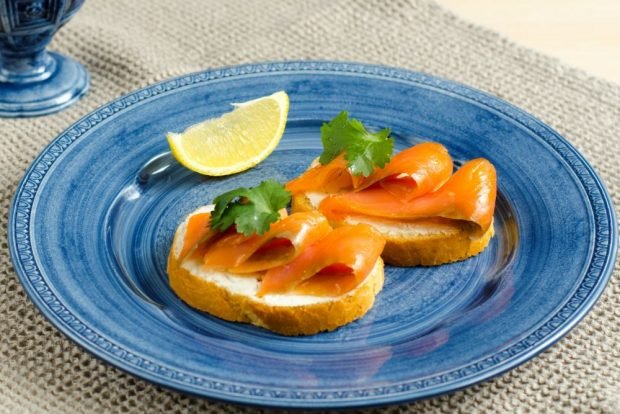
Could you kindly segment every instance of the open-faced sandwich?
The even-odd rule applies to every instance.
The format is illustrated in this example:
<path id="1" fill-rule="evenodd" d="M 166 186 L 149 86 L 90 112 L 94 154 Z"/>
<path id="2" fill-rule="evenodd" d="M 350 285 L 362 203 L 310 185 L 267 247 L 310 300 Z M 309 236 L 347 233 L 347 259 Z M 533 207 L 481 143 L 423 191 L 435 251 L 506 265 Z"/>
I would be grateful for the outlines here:
<path id="1" fill-rule="evenodd" d="M 168 260 L 168 273 L 171 287 L 181 299 L 191 306 L 226 320 L 251 323 L 285 335 L 306 335 L 335 329 L 364 315 L 373 306 L 375 295 L 382 289 L 384 277 L 383 264 L 380 255 L 386 242 L 379 232 L 365 224 L 346 225 L 333 229 L 323 215 L 317 211 L 300 212 L 288 215 L 285 209 L 290 200 L 290 195 L 280 183 L 269 180 L 253 188 L 242 188 L 225 193 L 216 198 L 213 205 L 202 207 L 192 213 L 178 226 Z"/>
<path id="2" fill-rule="evenodd" d="M 305 173 L 287 183 L 286 187 L 293 195 L 292 212 L 300 212 L 318 210 L 328 218 L 330 224 L 337 227 L 363 223 L 370 225 L 385 237 L 386 243 L 382 256 L 386 263 L 399 266 L 436 265 L 465 259 L 482 252 L 494 234 L 493 217 L 496 195 L 496 174 L 493 165 L 487 159 L 479 158 L 465 163 L 454 173 L 453 161 L 444 146 L 431 142 L 422 143 L 402 151 L 392 157 L 393 142 L 387 129 L 371 134 L 358 120 L 350 119 L 345 111 L 323 126 L 321 132 L 324 151 Z"/>

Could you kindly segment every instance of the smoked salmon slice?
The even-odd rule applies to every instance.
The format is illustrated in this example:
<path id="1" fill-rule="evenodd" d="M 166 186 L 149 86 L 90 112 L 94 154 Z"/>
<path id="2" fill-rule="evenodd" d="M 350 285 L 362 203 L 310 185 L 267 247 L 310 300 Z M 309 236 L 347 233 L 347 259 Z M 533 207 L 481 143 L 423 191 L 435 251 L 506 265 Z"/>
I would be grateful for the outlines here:
<path id="1" fill-rule="evenodd" d="M 181 252 L 178 257 L 182 259 L 191 254 L 200 254 L 204 252 L 204 248 L 208 241 L 212 241 L 216 238 L 218 238 L 224 234 L 230 234 L 233 232 L 229 231 L 221 233 L 210 228 L 211 218 L 211 210 L 207 210 L 198 213 L 192 214 L 189 218 L 185 228 L 185 232 Z M 286 217 L 288 213 L 285 208 L 280 211 L 280 217 Z"/>
<path id="2" fill-rule="evenodd" d="M 204 256 L 204 265 L 208 268 L 223 270 L 238 274 L 259 272 L 291 261 L 310 244 L 321 238 L 332 230 L 324 216 L 316 211 L 291 214 L 272 224 L 267 232 L 261 236 L 255 235 L 247 236 L 234 232 L 223 235 L 206 248 Z"/>
<path id="3" fill-rule="evenodd" d="M 181 258 L 185 258 L 200 242 L 204 242 L 216 233 L 210 229 L 210 224 L 211 212 L 204 212 L 202 213 L 193 214 L 189 219 L 186 228 L 181 252 L 179 256 Z"/>
<path id="4" fill-rule="evenodd" d="M 357 191 L 365 189 L 377 183 L 387 191 L 408 200 L 437 189 L 449 179 L 453 171 L 453 163 L 448 151 L 443 145 L 433 142 L 425 142 L 402 151 L 395 155 L 384 168 L 376 170 L 357 187 Z"/>
<path id="5" fill-rule="evenodd" d="M 425 142 L 402 151 L 394 156 L 385 167 L 374 171 L 369 177 L 351 175 L 346 162 L 342 154 L 326 165 L 317 165 L 309 169 L 299 177 L 288 182 L 286 186 L 287 190 L 293 193 L 308 192 L 336 193 L 346 191 L 360 191 L 376 184 L 389 191 L 407 199 L 413 198 L 437 189 L 450 178 L 453 170 L 452 160 L 447 150 L 443 145 L 432 142 Z"/>
<path id="6" fill-rule="evenodd" d="M 319 164 L 318 161 L 300 176 L 288 182 L 285 187 L 289 191 L 294 194 L 302 192 L 314 191 L 318 191 L 326 193 L 336 193 L 341 191 L 350 190 L 357 186 L 362 181 L 362 177 L 353 176 L 348 169 L 344 154 L 341 154 L 326 165 Z"/>
<path id="7" fill-rule="evenodd" d="M 436 190 L 411 199 L 405 196 L 399 195 L 399 191 L 407 192 L 408 190 L 398 190 L 394 188 L 390 191 L 382 187 L 376 186 L 360 191 L 333 195 L 324 199 L 319 206 L 319 210 L 331 220 L 341 220 L 350 215 L 360 215 L 402 220 L 438 217 L 469 221 L 479 226 L 481 231 L 486 231 L 492 222 L 496 198 L 496 172 L 493 166 L 488 160 L 480 158 L 469 161 L 465 164 L 442 186 Z"/>
<path id="8" fill-rule="evenodd" d="M 319 294 L 325 296 L 339 296 L 349 291 L 363 281 L 373 268 L 385 245 L 385 240 L 381 234 L 368 225 L 362 224 L 338 227 L 317 242 L 308 246 L 293 260 L 286 264 L 268 270 L 263 278 L 257 296 L 273 293 L 297 292 L 307 294 Z"/>

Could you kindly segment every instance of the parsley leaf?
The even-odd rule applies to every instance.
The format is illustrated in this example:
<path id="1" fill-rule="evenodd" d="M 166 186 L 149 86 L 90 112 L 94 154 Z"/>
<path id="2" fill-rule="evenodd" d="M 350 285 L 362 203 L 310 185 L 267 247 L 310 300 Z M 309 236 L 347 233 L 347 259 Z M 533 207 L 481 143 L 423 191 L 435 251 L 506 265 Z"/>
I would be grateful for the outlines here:
<path id="1" fill-rule="evenodd" d="M 237 232 L 248 236 L 254 233 L 261 235 L 268 231 L 270 224 L 277 221 L 280 217 L 279 210 L 287 206 L 291 198 L 291 194 L 285 190 L 284 186 L 275 180 L 267 180 L 252 188 L 239 188 L 220 195 L 214 199 L 215 208 L 211 216 L 211 228 L 221 231 L 225 231 L 235 223 Z"/>
<path id="2" fill-rule="evenodd" d="M 324 123 L 321 129 L 321 138 L 324 150 L 319 159 L 320 163 L 324 165 L 330 162 L 344 151 L 348 167 L 352 174 L 357 176 L 362 175 L 366 177 L 370 175 L 376 167 L 382 168 L 390 159 L 395 141 L 389 137 L 390 129 L 384 129 L 374 133 L 368 131 L 360 121 L 355 119 L 349 119 L 347 111 L 342 111 L 328 123 Z"/>

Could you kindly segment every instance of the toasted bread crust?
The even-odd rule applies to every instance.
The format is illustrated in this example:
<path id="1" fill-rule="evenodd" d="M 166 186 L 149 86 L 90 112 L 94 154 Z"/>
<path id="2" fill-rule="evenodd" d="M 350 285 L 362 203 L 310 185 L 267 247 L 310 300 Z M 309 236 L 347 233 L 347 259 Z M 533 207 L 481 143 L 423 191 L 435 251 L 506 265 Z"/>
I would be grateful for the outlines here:
<path id="1" fill-rule="evenodd" d="M 168 272 L 170 285 L 177 295 L 188 305 L 228 321 L 250 323 L 284 335 L 290 336 L 315 334 L 324 331 L 330 331 L 360 318 L 372 307 L 376 294 L 382 289 L 384 281 L 383 262 L 380 257 L 374 269 L 361 284 L 353 291 L 329 301 L 297 306 L 275 306 L 266 303 L 256 296 L 248 296 L 232 292 L 224 287 L 194 274 L 182 267 L 171 249 L 168 264 Z"/>
<path id="2" fill-rule="evenodd" d="M 459 261 L 472 257 L 483 251 L 495 233 L 492 225 L 481 237 L 472 238 L 469 230 L 463 229 L 456 234 L 442 235 L 431 235 L 421 238 L 406 238 L 386 237 L 386 244 L 382 256 L 386 263 L 396 266 L 432 266 Z"/>
<path id="3" fill-rule="evenodd" d="M 433 266 L 463 260 L 478 254 L 485 249 L 494 234 L 493 224 L 480 236 L 475 235 L 470 225 L 461 225 L 455 222 L 453 232 L 423 235 L 393 235 L 385 232 L 381 232 L 387 241 L 382 256 L 385 263 L 396 266 Z M 292 196 L 292 211 L 296 212 L 313 210 L 314 208 L 306 195 L 300 193 Z M 334 226 L 342 225 L 346 222 L 330 222 Z M 366 223 L 372 225 L 372 221 Z"/>

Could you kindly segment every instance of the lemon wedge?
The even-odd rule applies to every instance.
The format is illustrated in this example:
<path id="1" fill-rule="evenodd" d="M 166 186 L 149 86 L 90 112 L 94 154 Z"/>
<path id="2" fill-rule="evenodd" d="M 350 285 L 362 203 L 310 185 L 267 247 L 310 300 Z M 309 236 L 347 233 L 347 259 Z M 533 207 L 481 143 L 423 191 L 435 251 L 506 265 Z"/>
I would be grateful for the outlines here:
<path id="1" fill-rule="evenodd" d="M 168 133 L 167 138 L 173 155 L 177 161 L 189 169 L 198 173 L 211 176 L 221 176 L 237 173 L 251 168 L 269 156 L 277 146 L 284 132 L 289 106 L 289 98 L 285 91 L 279 91 L 274 94 L 242 103 L 233 104 L 234 110 L 219 117 L 191 126 L 181 133 Z"/>

